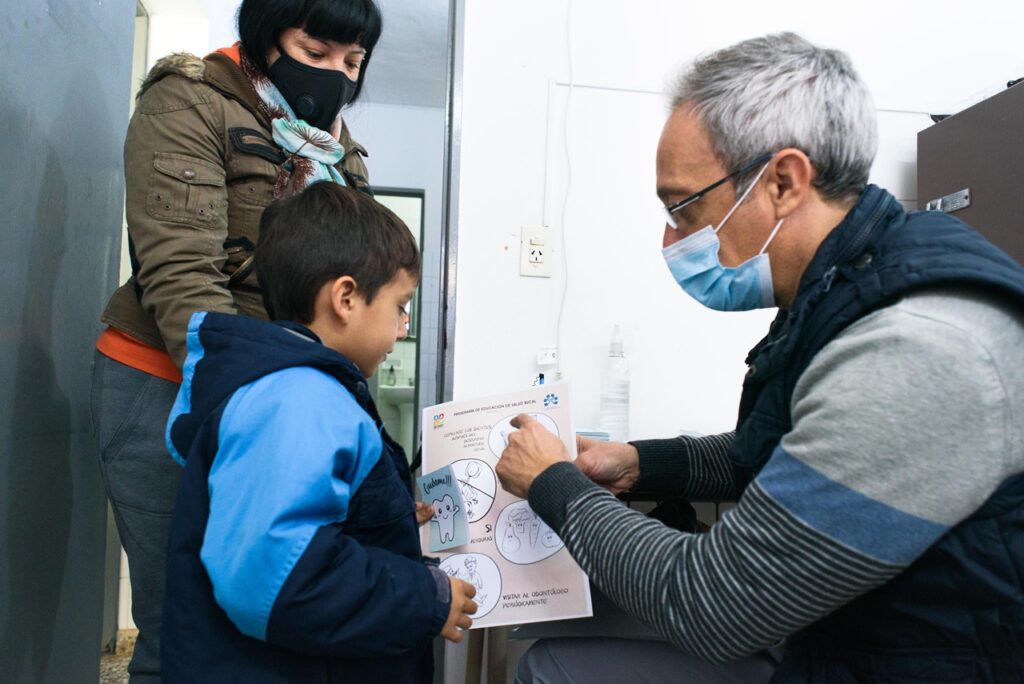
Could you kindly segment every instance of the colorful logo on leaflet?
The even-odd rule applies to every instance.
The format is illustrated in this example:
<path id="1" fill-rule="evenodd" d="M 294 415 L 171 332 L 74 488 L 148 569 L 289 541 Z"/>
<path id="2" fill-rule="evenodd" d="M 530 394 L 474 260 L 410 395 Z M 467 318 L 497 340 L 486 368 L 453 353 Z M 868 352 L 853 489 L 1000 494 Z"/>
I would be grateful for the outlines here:
<path id="1" fill-rule="evenodd" d="M 445 422 L 445 413 L 441 413 L 433 416 L 433 427 L 435 430 L 440 428 L 444 426 Z"/>
<path id="2" fill-rule="evenodd" d="M 544 408 L 551 406 L 557 406 L 559 402 L 559 399 L 557 395 L 553 393 L 549 393 L 551 394 L 546 395 L 543 401 Z"/>

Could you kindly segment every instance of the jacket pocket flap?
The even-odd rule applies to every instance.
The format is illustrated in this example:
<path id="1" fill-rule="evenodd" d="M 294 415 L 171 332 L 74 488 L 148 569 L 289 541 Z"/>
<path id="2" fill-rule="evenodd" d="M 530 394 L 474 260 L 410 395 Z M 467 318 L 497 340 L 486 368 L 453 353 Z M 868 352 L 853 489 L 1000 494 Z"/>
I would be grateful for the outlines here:
<path id="1" fill-rule="evenodd" d="M 283 164 L 288 157 L 278 147 L 259 131 L 243 127 L 234 127 L 229 129 L 229 137 L 235 149 L 245 153 L 258 156 L 276 165 Z"/>
<path id="2" fill-rule="evenodd" d="M 225 172 L 222 167 L 191 156 L 173 153 L 156 152 L 154 158 L 154 168 L 158 171 L 177 180 L 192 185 L 224 186 L 225 182 Z"/>

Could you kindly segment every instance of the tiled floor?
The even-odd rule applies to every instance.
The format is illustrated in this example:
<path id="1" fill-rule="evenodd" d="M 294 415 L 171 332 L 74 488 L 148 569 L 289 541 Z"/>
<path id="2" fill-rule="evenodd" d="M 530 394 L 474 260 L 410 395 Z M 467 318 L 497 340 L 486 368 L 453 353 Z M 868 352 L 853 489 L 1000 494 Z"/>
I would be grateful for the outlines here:
<path id="1" fill-rule="evenodd" d="M 128 684 L 127 666 L 131 657 L 131 652 L 123 655 L 103 654 L 101 658 L 99 684 Z M 529 639 L 509 640 L 508 651 L 508 682 L 512 682 L 514 678 L 515 668 L 519 658 L 534 641 Z M 445 681 L 456 682 L 465 680 L 465 653 L 461 652 L 451 654 L 455 656 L 449 666 L 449 675 L 444 677 Z"/>
<path id="2" fill-rule="evenodd" d="M 127 684 L 128 680 L 127 666 L 132 654 L 123 655 L 103 654 L 101 657 L 100 672 L 100 676 L 99 680 L 100 684 Z"/>

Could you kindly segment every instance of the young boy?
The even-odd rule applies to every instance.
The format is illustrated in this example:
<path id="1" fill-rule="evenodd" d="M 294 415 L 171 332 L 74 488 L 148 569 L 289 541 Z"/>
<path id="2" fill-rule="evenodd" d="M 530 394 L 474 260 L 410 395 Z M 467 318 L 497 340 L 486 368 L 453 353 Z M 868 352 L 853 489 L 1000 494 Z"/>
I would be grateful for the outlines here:
<path id="1" fill-rule="evenodd" d="M 431 641 L 438 634 L 457 642 L 476 608 L 473 587 L 444 573 L 420 553 L 409 468 L 402 449 L 383 428 L 365 381 L 406 333 L 408 304 L 417 284 L 420 263 L 416 245 L 402 221 L 370 197 L 333 183 L 320 183 L 265 210 L 255 261 L 271 323 L 234 315 L 197 312 L 190 321 L 183 383 L 168 423 L 167 442 L 171 453 L 185 468 L 170 535 L 162 643 L 163 682 L 422 682 L 432 680 Z"/>

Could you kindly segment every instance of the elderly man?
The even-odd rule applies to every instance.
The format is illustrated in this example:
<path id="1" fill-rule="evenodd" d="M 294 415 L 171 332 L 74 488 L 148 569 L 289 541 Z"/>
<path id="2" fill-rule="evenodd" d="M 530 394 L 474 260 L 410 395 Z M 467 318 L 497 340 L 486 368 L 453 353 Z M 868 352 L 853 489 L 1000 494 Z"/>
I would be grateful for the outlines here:
<path id="1" fill-rule="evenodd" d="M 657 154 L 658 193 L 668 212 L 663 255 L 683 291 L 718 311 L 781 307 L 766 337 L 750 352 L 736 432 L 706 437 L 603 444 L 581 439 L 578 462 L 571 464 L 558 441 L 527 416 L 520 416 L 496 471 L 507 490 L 524 497 L 557 533 L 592 580 L 616 604 L 657 630 L 669 643 L 569 640 L 538 643 L 520 663 L 520 680 L 541 682 L 660 681 L 1024 681 L 1024 270 L 962 222 L 938 212 L 907 213 L 889 193 L 866 183 L 878 141 L 873 103 L 845 54 L 815 47 L 793 33 L 748 40 L 702 59 L 680 78 Z M 613 495 L 633 488 L 740 500 L 707 535 L 682 534 L 623 506 Z"/>

